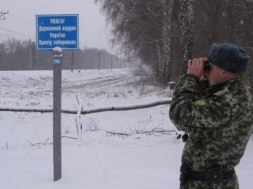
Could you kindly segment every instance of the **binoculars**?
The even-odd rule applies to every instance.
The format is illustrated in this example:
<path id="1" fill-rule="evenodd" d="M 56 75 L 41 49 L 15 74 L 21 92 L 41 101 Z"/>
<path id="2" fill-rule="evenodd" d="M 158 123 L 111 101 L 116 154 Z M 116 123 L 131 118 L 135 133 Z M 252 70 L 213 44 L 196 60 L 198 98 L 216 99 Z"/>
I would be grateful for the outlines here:
<path id="1" fill-rule="evenodd" d="M 210 72 L 211 68 L 209 61 L 204 61 L 204 66 L 203 70 L 206 72 Z"/>

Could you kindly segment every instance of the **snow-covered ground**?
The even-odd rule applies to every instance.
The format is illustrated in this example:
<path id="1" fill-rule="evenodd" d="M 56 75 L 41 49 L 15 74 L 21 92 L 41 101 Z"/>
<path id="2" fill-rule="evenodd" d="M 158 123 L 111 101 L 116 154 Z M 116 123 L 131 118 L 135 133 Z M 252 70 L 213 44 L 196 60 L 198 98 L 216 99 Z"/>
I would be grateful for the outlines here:
<path id="1" fill-rule="evenodd" d="M 154 132 L 158 131 L 176 131 L 168 117 L 169 105 L 161 105 L 155 107 L 137 110 L 105 112 L 90 114 L 81 116 L 81 121 L 83 128 L 82 141 L 77 141 L 76 120 L 76 115 L 62 114 L 62 179 L 56 182 L 53 181 L 53 147 L 52 143 L 53 127 L 52 113 L 0 112 L 0 189 L 79 189 L 83 188 L 94 189 L 174 189 L 178 188 L 179 171 L 181 154 L 184 144 L 176 138 L 176 132 Z M 154 80 L 144 75 L 137 75 L 129 69 L 120 70 L 80 71 L 63 71 L 62 86 L 62 109 L 78 110 L 78 101 L 83 104 L 83 109 L 89 109 L 112 106 L 121 106 L 151 102 L 169 97 L 167 89 L 155 85 Z M 52 108 L 53 100 L 52 88 L 53 84 L 52 71 L 0 71 L 0 108 Z M 251 138 L 245 154 L 240 165 L 236 168 L 240 183 L 241 189 L 252 189 L 251 182 L 253 167 L 253 138 Z"/>

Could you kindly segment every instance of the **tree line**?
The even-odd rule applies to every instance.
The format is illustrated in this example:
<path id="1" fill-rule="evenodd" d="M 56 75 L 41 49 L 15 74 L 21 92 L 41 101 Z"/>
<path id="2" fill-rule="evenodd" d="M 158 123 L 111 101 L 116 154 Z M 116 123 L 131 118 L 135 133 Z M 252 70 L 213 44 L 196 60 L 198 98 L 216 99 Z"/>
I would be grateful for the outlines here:
<path id="1" fill-rule="evenodd" d="M 108 24 L 111 24 L 113 37 L 111 40 L 112 44 L 121 46 L 122 50 L 127 56 L 139 58 L 142 63 L 148 65 L 154 72 L 161 83 L 167 83 L 170 81 L 176 81 L 186 70 L 186 61 L 191 58 L 207 56 L 211 44 L 215 42 L 219 43 L 228 42 L 234 43 L 242 47 L 253 57 L 253 1 L 251 0 L 152 0 L 94 0 L 95 3 L 100 3 L 101 7 L 101 11 L 105 14 Z M 247 81 L 252 81 L 253 77 L 252 59 Z"/>
<path id="2" fill-rule="evenodd" d="M 31 40 L 26 40 L 22 41 L 17 39 L 8 39 L 0 44 L 0 71 L 5 70 L 49 70 L 53 69 L 53 59 L 52 50 L 45 51 L 37 50 L 34 44 Z M 85 49 L 71 50 L 63 50 L 63 57 L 62 68 L 71 70 L 76 69 L 106 69 L 123 68 L 127 67 L 127 60 L 116 55 L 111 54 L 105 50 L 93 49 L 83 48 Z"/>

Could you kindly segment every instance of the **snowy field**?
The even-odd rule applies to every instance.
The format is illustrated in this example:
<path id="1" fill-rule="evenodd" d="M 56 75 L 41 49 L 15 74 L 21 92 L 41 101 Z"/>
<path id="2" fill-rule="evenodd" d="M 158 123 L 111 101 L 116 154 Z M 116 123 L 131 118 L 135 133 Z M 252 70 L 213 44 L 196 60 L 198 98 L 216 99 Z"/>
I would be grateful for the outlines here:
<path id="1" fill-rule="evenodd" d="M 108 189 L 174 189 L 178 188 L 179 169 L 182 149 L 184 144 L 176 138 L 176 131 L 168 117 L 169 105 L 162 105 L 154 107 L 137 110 L 114 112 L 103 112 L 85 115 L 81 115 L 82 133 L 82 140 L 77 140 L 76 121 L 76 114 L 62 114 L 62 179 L 56 182 L 53 181 L 53 152 L 52 137 L 53 126 L 52 113 L 0 112 L 0 189 Z M 169 90 L 156 85 L 153 79 L 143 74 L 137 74 L 129 69 L 120 70 L 80 71 L 63 71 L 62 86 L 62 109 L 78 110 L 78 103 L 83 105 L 83 109 L 91 109 L 112 106 L 126 106 L 130 104 L 143 104 L 169 98 Z M 0 108 L 33 108 L 37 109 L 52 108 L 53 100 L 52 88 L 53 84 L 52 77 L 52 71 L 18 71 L 6 72 L 0 71 Z M 253 138 L 251 138 L 245 154 L 240 164 L 236 169 L 239 179 L 241 189 L 252 189 L 251 181 L 253 173 Z"/>

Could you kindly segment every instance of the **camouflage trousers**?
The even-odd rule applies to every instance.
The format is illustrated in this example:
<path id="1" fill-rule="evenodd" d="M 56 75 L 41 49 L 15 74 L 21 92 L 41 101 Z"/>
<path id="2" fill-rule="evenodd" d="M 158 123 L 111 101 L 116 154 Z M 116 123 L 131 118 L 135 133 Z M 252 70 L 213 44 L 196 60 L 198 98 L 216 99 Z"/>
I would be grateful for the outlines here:
<path id="1" fill-rule="evenodd" d="M 239 185 L 238 180 L 236 175 L 236 173 L 232 179 L 224 180 L 220 181 L 220 183 L 214 188 L 213 188 L 206 183 L 207 182 L 201 181 L 200 181 L 189 179 L 183 182 L 181 180 L 180 185 L 180 189 L 239 189 Z"/>

